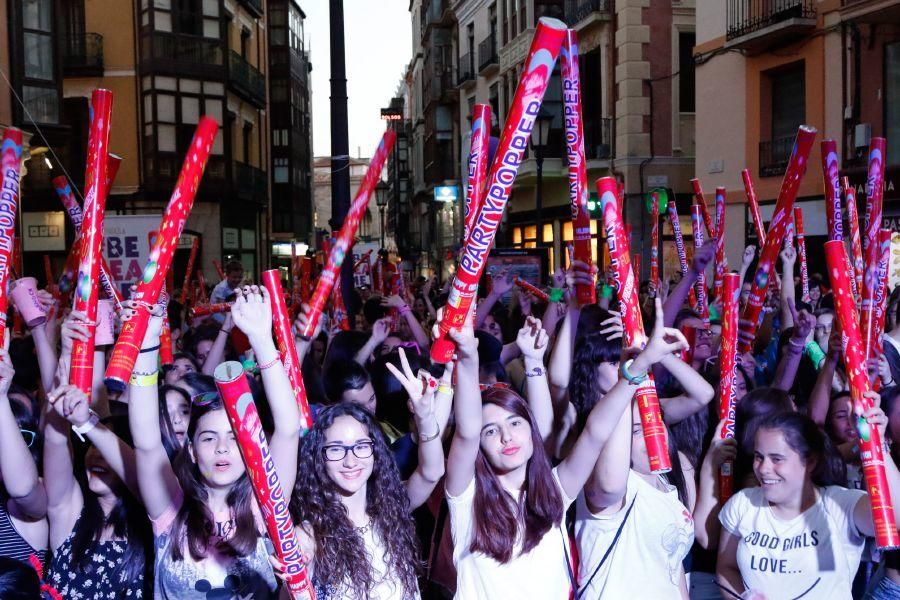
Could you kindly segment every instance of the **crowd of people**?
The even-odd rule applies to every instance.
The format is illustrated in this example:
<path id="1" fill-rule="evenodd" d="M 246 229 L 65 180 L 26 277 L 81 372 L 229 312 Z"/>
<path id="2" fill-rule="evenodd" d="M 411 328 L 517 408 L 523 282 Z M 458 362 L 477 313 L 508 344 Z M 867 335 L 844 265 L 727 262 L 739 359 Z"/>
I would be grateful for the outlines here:
<path id="1" fill-rule="evenodd" d="M 102 375 L 112 346 L 96 347 L 93 392 L 88 394 L 68 383 L 73 343 L 90 335 L 85 314 L 62 308 L 50 290 L 38 293 L 50 316 L 46 322 L 10 336 L 0 354 L 0 599 L 64 598 L 68 600 L 138 598 L 173 600 L 287 598 L 285 567 L 275 554 L 212 372 L 225 360 L 241 360 L 249 379 L 317 600 L 510 599 L 900 599 L 900 552 L 876 549 L 871 505 L 860 464 L 859 425 L 879 429 L 886 441 L 885 470 L 897 513 L 900 507 L 900 417 L 900 287 L 889 299 L 882 354 L 870 360 L 868 372 L 881 394 L 870 393 L 875 407 L 858 416 L 852 406 L 829 282 L 814 274 L 806 302 L 798 292 L 793 247 L 781 251 L 777 286 L 771 284 L 752 350 L 737 357 L 735 438 L 723 439 L 719 417 L 721 299 L 711 297 L 709 325 L 688 305 L 689 291 L 713 260 L 714 242 L 697 249 L 686 274 L 658 283 L 642 282 L 639 297 L 648 339 L 639 346 L 625 347 L 617 294 L 597 268 L 575 261 L 544 282 L 558 292 L 543 301 L 515 285 L 512 273 L 499 269 L 483 279 L 476 308 L 463 327 L 448 334 L 457 348 L 452 362 L 433 364 L 428 355 L 450 283 L 412 277 L 397 295 L 376 295 L 370 285 L 354 290 L 352 326 L 325 314 L 312 338 L 295 337 L 314 425 L 303 431 L 300 411 L 272 333 L 270 291 L 246 277 L 240 263 L 229 263 L 210 301 L 234 301 L 229 312 L 194 318 L 182 298 L 150 307 L 151 319 L 129 384 L 121 395 L 105 388 Z M 652 472 L 635 393 L 651 373 L 655 379 L 673 469 L 665 474 Z M 724 462 L 734 463 L 734 496 L 721 503 L 718 473 Z M 161 366 L 159 342 L 165 316 L 173 333 L 174 361 Z M 746 303 L 755 247 L 743 252 L 741 304 Z M 597 304 L 578 305 L 576 285 L 597 285 Z M 134 306 L 126 301 L 117 315 L 118 327 L 134 316 Z M 301 305 L 294 331 L 306 328 L 310 309 Z"/>

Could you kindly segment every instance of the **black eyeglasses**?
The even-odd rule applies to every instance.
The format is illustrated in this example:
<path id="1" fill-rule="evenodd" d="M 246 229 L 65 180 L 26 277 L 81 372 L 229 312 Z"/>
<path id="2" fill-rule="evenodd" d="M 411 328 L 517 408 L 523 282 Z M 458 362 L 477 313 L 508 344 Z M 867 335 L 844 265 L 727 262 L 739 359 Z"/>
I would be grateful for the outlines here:
<path id="1" fill-rule="evenodd" d="M 34 444 L 36 437 L 36 432 L 30 430 L 24 429 L 20 429 L 20 431 L 26 444 L 30 448 Z"/>
<path id="2" fill-rule="evenodd" d="M 352 451 L 353 455 L 359 459 L 363 459 L 371 457 L 374 453 L 374 442 L 369 441 L 365 442 L 359 442 L 353 445 L 348 446 L 342 445 L 330 445 L 326 446 L 321 450 L 326 461 L 335 462 L 344 460 L 348 452 Z"/>

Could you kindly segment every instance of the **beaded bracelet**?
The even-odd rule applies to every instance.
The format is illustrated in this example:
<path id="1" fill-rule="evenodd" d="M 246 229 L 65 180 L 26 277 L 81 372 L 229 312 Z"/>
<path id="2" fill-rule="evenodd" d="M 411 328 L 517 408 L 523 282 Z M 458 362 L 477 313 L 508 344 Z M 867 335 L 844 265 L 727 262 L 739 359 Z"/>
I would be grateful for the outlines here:
<path id="1" fill-rule="evenodd" d="M 270 362 L 263 364 L 259 364 L 258 367 L 261 370 L 265 370 L 272 367 L 278 362 L 280 361 L 280 357 L 277 356 L 270 361 Z"/>

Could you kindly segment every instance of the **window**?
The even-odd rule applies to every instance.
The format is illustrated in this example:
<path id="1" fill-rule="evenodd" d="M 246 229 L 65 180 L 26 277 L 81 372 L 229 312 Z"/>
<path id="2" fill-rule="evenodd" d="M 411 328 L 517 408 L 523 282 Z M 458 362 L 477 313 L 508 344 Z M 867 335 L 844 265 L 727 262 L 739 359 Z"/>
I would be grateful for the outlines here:
<path id="1" fill-rule="evenodd" d="M 695 68 L 693 56 L 693 48 L 695 44 L 695 32 L 679 32 L 678 37 L 679 49 L 679 68 L 678 82 L 679 104 L 680 112 L 695 112 Z"/>
<path id="2" fill-rule="evenodd" d="M 885 108 L 884 115 L 884 129 L 887 140 L 887 164 L 900 164 L 900 42 L 885 44 L 885 83 L 884 104 Z"/>
<path id="3" fill-rule="evenodd" d="M 274 183 L 289 183 L 289 175 L 288 158 L 274 158 Z"/>
<path id="4" fill-rule="evenodd" d="M 805 121 L 805 98 L 804 67 L 802 63 L 799 65 L 790 67 L 770 74 L 772 115 L 771 132 L 772 140 L 795 136 L 798 128 Z"/>

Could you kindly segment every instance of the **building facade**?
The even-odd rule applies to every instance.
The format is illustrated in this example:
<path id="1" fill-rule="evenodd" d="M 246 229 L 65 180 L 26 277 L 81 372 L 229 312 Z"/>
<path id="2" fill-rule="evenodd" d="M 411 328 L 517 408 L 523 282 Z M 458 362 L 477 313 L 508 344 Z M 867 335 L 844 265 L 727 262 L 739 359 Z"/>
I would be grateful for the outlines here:
<path id="1" fill-rule="evenodd" d="M 711 0 L 697 0 L 697 114 L 698 175 L 707 187 L 725 186 L 729 194 L 727 250 L 731 260 L 737 260 L 745 243 L 757 243 L 747 210 L 740 170 L 748 167 L 754 179 L 765 222 L 771 216 L 798 125 L 809 124 L 818 130 L 817 142 L 827 138 L 836 139 L 841 157 L 841 174 L 848 176 L 856 189 L 859 206 L 864 209 L 867 153 L 870 137 L 887 137 L 887 150 L 883 225 L 900 232 L 900 195 L 896 189 L 900 150 L 900 2 L 893 0 L 792 0 L 755 6 L 750 0 L 725 4 Z M 808 245 L 824 243 L 827 235 L 818 142 L 813 150 L 807 175 L 801 184 L 796 204 L 803 210 Z M 819 253 L 808 253 L 810 273 L 825 273 L 824 257 Z"/>
<path id="2" fill-rule="evenodd" d="M 332 214 L 332 164 L 330 156 L 314 157 L 314 207 L 313 220 L 317 238 L 329 234 L 332 230 L 331 220 Z M 356 239 L 362 243 L 378 243 L 381 238 L 381 222 L 376 202 L 370 201 L 357 230 Z M 370 162 L 370 158 L 350 158 L 349 164 L 350 174 L 350 194 L 351 200 L 355 197 L 360 185 L 366 174 Z M 317 242 L 316 247 L 321 247 Z"/>
<path id="3" fill-rule="evenodd" d="M 192 236 L 201 238 L 199 264 L 209 282 L 216 279 L 211 260 L 240 260 L 251 277 L 267 266 L 271 249 L 266 244 L 273 218 L 277 231 L 292 235 L 311 230 L 311 152 L 307 89 L 308 55 L 302 52 L 302 12 L 294 0 L 271 1 L 275 20 L 269 25 L 262 0 L 164 0 L 136 2 L 127 11 L 115 0 L 10 0 L 7 4 L 9 63 L 13 86 L 28 112 L 12 98 L 9 121 L 32 133 L 41 128 L 40 152 L 47 160 L 26 162 L 27 174 L 22 193 L 33 198 L 24 211 L 55 212 L 60 208 L 50 181 L 65 170 L 76 187 L 83 190 L 90 94 L 96 88 L 108 88 L 115 94 L 109 148 L 123 159 L 107 203 L 107 214 L 159 214 L 167 204 L 200 115 L 210 115 L 221 125 L 174 264 L 176 278 L 183 277 Z M 299 118 L 288 115 L 290 127 L 284 126 L 284 107 L 276 102 L 272 109 L 280 127 L 278 140 L 270 138 L 267 72 L 270 61 L 280 81 L 300 81 Z M 292 151 L 290 168 L 300 173 L 271 183 L 280 201 L 271 203 L 269 174 L 277 174 L 272 156 L 280 146 L 282 128 L 287 128 Z M 31 252 L 25 237 L 25 260 L 37 273 L 43 252 Z M 59 271 L 67 250 L 50 253 Z M 75 233 L 65 223 L 65 237 L 70 243 Z M 290 196 L 296 203 L 286 209 L 281 199 Z M 276 37 L 270 51 L 267 29 Z"/>

